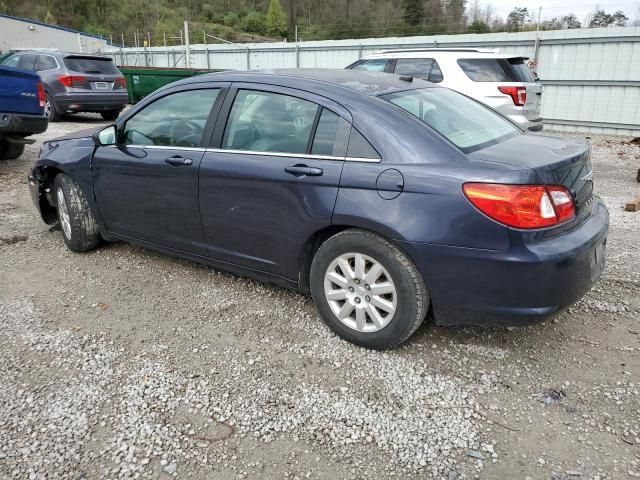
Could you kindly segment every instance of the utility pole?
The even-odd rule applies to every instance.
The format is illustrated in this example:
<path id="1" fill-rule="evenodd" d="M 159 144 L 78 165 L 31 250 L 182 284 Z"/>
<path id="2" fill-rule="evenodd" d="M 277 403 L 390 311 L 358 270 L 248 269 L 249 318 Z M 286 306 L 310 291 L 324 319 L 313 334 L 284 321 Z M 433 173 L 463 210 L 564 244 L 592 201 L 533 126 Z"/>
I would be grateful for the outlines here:
<path id="1" fill-rule="evenodd" d="M 189 38 L 189 30 L 188 21 L 184 20 L 184 31 L 185 45 L 186 49 L 185 51 L 186 67 L 189 68 L 191 67 L 190 43 Z"/>

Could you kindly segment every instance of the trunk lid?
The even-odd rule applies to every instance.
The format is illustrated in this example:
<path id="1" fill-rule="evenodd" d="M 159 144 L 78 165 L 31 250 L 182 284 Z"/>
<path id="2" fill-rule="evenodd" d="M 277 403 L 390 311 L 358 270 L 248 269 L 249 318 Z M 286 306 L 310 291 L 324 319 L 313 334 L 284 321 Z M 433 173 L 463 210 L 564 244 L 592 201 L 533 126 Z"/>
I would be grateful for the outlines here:
<path id="1" fill-rule="evenodd" d="M 591 148 L 585 141 L 546 136 L 525 134 L 514 137 L 502 142 L 472 153 L 468 155 L 471 159 L 499 163 L 531 170 L 535 175 L 537 183 L 549 185 L 561 185 L 565 187 L 571 192 L 576 210 L 576 218 L 573 223 L 580 222 L 589 215 L 593 197 L 592 167 L 590 158 Z"/>

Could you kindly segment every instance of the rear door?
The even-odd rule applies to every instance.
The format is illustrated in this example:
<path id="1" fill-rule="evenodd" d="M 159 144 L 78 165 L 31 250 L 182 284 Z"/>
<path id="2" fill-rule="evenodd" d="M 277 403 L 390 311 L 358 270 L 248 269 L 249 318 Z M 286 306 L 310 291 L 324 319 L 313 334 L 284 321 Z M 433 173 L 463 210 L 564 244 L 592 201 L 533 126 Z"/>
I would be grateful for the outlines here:
<path id="1" fill-rule="evenodd" d="M 69 91 L 75 90 L 84 92 L 88 91 L 107 92 L 114 90 L 114 83 L 116 79 L 122 76 L 118 69 L 110 58 L 75 55 L 65 57 L 63 61 L 70 75 L 80 76 L 86 79 L 86 82 L 74 82 L 74 86 Z"/>
<path id="2" fill-rule="evenodd" d="M 177 250 L 206 256 L 207 251 L 200 219 L 198 200 L 198 171 L 225 86 L 221 84 L 197 84 L 197 89 L 192 85 L 163 95 L 122 121 L 118 126 L 119 145 L 97 147 L 92 162 L 95 197 L 100 214 L 110 232 L 130 238 Z"/>
<path id="3" fill-rule="evenodd" d="M 217 123 L 211 149 L 206 152 L 200 168 L 199 198 L 202 221 L 210 256 L 217 260 L 297 280 L 299 248 L 313 232 L 330 225 L 346 150 L 350 116 L 344 108 L 322 97 L 298 90 L 255 84 L 235 84 L 228 95 Z"/>

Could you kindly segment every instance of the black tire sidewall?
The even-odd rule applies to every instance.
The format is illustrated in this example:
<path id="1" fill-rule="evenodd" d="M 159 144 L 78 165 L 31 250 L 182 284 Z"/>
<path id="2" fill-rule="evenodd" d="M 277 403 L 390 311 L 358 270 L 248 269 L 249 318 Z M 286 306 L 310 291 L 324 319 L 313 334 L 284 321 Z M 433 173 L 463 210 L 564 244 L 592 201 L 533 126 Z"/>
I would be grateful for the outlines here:
<path id="1" fill-rule="evenodd" d="M 96 247 L 99 242 L 99 235 L 95 232 L 88 232 L 86 228 L 86 219 L 84 222 L 82 217 L 86 217 L 87 213 L 81 210 L 81 207 L 89 208 L 82 192 L 78 186 L 65 174 L 60 174 L 56 176 L 54 183 L 54 195 L 57 201 L 58 190 L 61 189 L 63 194 L 69 217 L 71 233 L 71 238 L 67 238 L 62 226 L 59 207 L 57 210 L 58 219 L 63 239 L 68 248 L 75 252 L 82 252 L 90 250 Z M 78 197 L 75 202 L 69 200 L 74 196 Z M 90 211 L 88 215 L 92 215 Z"/>
<path id="2" fill-rule="evenodd" d="M 377 349 L 391 348 L 405 341 L 426 316 L 426 308 L 418 305 L 417 297 L 422 296 L 422 302 L 428 302 L 425 289 L 417 287 L 415 279 L 417 271 L 406 255 L 396 247 L 389 248 L 390 244 L 373 233 L 355 230 L 350 230 L 337 235 L 326 241 L 319 249 L 313 259 L 310 275 L 311 292 L 315 303 L 323 318 L 332 330 L 345 339 L 360 346 Z M 360 332 L 350 328 L 341 322 L 331 310 L 324 292 L 324 276 L 329 265 L 338 256 L 350 252 L 363 253 L 381 263 L 391 276 L 396 288 L 397 301 L 395 314 L 390 323 L 378 332 Z M 406 266 L 414 269 L 413 275 Z"/>
<path id="3" fill-rule="evenodd" d="M 0 139 L 0 160 L 10 160 L 19 158 L 25 150 L 25 144 L 13 143 L 3 139 Z"/>
<path id="4" fill-rule="evenodd" d="M 108 110 L 110 111 L 101 112 L 100 114 L 104 120 L 111 121 L 116 120 L 118 117 L 121 111 L 119 110 Z"/>
<path id="5" fill-rule="evenodd" d="M 48 118 L 49 123 L 50 122 L 55 122 L 59 120 L 60 120 L 61 116 L 60 112 L 59 112 L 56 104 L 52 97 L 48 94 L 46 94 L 46 100 L 49 101 L 50 105 L 50 114 Z"/>

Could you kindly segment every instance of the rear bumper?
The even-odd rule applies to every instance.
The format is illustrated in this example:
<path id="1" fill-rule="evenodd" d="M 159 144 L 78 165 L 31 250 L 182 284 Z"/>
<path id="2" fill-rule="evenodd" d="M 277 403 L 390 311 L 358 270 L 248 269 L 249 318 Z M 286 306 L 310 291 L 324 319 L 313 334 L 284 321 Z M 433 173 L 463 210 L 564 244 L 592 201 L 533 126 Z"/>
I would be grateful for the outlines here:
<path id="1" fill-rule="evenodd" d="M 518 114 L 514 115 L 509 115 L 509 118 L 514 122 L 518 124 L 523 130 L 528 131 L 541 131 L 543 128 L 543 119 L 539 118 L 531 120 L 526 118 L 523 114 Z"/>
<path id="2" fill-rule="evenodd" d="M 0 135 L 14 134 L 20 136 L 25 136 L 45 132 L 48 125 L 48 119 L 43 115 L 38 115 L 14 113 L 8 113 L 0 112 Z"/>
<path id="3" fill-rule="evenodd" d="M 436 323 L 451 325 L 462 324 L 485 325 L 522 326 L 542 321 L 556 315 L 579 299 L 588 292 L 600 276 L 604 268 L 604 255 L 609 223 L 608 211 L 601 200 L 596 199 L 591 216 L 576 228 L 552 238 L 540 240 L 534 243 L 516 245 L 505 251 L 485 250 L 403 242 L 403 245 L 414 260 L 424 278 L 431 297 Z"/>
<path id="4" fill-rule="evenodd" d="M 73 93 L 58 95 L 54 97 L 55 104 L 61 111 L 68 112 L 97 112 L 113 110 L 122 110 L 128 102 L 128 98 L 126 90 L 121 92 L 99 92 Z"/>

